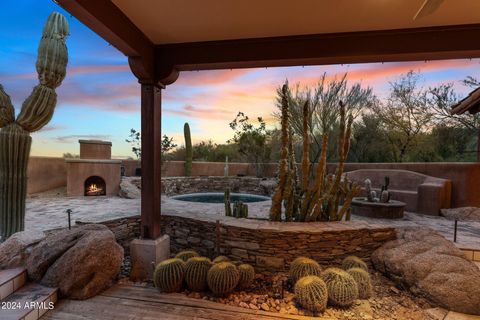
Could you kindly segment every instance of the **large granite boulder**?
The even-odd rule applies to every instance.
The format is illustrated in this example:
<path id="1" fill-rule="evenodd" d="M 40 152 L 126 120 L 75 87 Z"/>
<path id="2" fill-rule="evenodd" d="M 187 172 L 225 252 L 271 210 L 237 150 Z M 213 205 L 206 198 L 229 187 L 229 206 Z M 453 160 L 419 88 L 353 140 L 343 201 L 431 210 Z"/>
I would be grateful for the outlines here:
<path id="1" fill-rule="evenodd" d="M 434 303 L 450 310 L 464 313 L 480 315 L 480 269 L 472 262 L 466 259 L 464 254 L 450 241 L 431 229 L 409 228 L 397 229 L 397 239 L 386 243 L 372 254 L 372 261 L 376 269 L 392 279 L 399 284 L 409 289 L 415 294 L 425 297 Z"/>
<path id="2" fill-rule="evenodd" d="M 138 180 L 138 178 L 132 177 L 122 177 L 120 184 L 119 197 L 130 199 L 137 199 L 141 197 L 141 192 L 140 188 L 133 182 Z"/>
<path id="3" fill-rule="evenodd" d="M 466 221 L 480 221 L 480 208 L 474 207 L 460 207 L 458 208 L 451 208 L 441 209 L 440 211 L 442 216 L 443 216 L 449 219 L 454 220 L 454 219 Z"/>
<path id="4" fill-rule="evenodd" d="M 58 287 L 61 296 L 75 299 L 86 299 L 94 296 L 109 286 L 120 270 L 124 255 L 123 248 L 116 243 L 114 234 L 106 227 L 102 225 L 90 224 L 69 230 L 65 230 L 49 235 L 33 249 L 27 260 L 27 271 L 30 278 L 47 286 Z"/>
<path id="5" fill-rule="evenodd" d="M 0 270 L 4 269 L 17 267 L 26 265 L 24 264 L 31 251 L 33 247 L 41 241 L 45 237 L 43 232 L 37 231 L 23 231 L 14 234 L 10 237 L 4 242 L 0 244 Z"/>

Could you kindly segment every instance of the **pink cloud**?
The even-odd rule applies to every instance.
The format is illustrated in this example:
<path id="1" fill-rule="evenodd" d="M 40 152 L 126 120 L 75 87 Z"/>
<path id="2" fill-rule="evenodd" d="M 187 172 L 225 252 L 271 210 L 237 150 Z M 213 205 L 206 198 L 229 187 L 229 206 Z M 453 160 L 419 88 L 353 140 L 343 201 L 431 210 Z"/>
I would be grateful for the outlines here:
<path id="1" fill-rule="evenodd" d="M 183 85 L 192 86 L 199 86 L 220 84 L 233 81 L 251 72 L 255 71 L 255 69 L 234 69 L 232 70 L 214 70 L 206 72 L 198 72 L 194 71 L 188 72 L 181 72 L 179 78 L 175 84 L 176 85 L 185 86 Z"/>

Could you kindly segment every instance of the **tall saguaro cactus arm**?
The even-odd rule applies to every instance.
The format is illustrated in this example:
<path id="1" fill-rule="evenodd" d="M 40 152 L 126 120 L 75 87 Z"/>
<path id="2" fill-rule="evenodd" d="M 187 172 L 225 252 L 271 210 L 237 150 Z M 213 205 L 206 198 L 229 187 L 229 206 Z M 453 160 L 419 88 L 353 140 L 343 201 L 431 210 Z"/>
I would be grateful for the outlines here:
<path id="1" fill-rule="evenodd" d="M 64 16 L 58 13 L 54 13 L 50 15 L 44 28 L 38 51 L 38 55 L 36 65 L 38 75 L 39 83 L 33 90 L 31 94 L 24 102 L 20 113 L 17 119 L 17 123 L 24 129 L 30 132 L 38 131 L 50 121 L 53 115 L 57 98 L 55 90 L 61 83 L 65 77 L 68 58 L 68 53 L 65 41 L 69 33 L 68 24 Z"/>
<path id="2" fill-rule="evenodd" d="M 16 120 L 14 109 L 9 97 L 0 84 L 0 241 L 4 240 L 14 233 L 24 229 L 25 203 L 27 184 L 27 169 L 31 143 L 30 133 L 39 130 L 49 122 L 53 115 L 57 99 L 55 90 L 65 78 L 68 59 L 68 53 L 65 41 L 69 33 L 68 23 L 64 16 L 55 12 L 50 15 L 44 28 L 38 51 L 36 66 L 39 82 L 34 88 L 30 96 L 26 99 Z"/>

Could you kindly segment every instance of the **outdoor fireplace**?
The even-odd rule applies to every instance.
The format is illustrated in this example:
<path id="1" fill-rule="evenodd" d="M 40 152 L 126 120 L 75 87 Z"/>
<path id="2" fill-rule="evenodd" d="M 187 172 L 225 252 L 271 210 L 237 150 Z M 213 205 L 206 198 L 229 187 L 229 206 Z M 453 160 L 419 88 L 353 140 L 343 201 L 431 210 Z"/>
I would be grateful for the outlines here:
<path id="1" fill-rule="evenodd" d="M 80 146 L 80 158 L 66 159 L 67 167 L 67 196 L 95 196 L 118 195 L 121 176 L 121 160 L 111 160 L 111 149 L 112 143 L 107 141 L 91 140 L 79 140 Z"/>
<path id="2" fill-rule="evenodd" d="M 104 179 L 98 176 L 91 176 L 85 180 L 84 189 L 85 190 L 84 195 L 87 196 L 102 196 L 106 195 L 106 185 Z"/>

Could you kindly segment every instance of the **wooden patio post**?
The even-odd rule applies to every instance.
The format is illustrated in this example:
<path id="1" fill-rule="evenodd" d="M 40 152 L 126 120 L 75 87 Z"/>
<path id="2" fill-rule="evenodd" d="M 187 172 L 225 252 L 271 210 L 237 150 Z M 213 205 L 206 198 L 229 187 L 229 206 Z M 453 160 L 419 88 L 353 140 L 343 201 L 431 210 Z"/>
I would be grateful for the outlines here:
<path id="1" fill-rule="evenodd" d="M 134 281 L 152 279 L 154 267 L 160 262 L 166 259 L 170 256 L 170 241 L 168 235 L 161 235 L 161 123 L 161 88 L 159 84 L 148 81 L 144 81 L 140 80 L 141 88 L 141 122 L 142 156 L 141 160 L 142 170 L 141 213 L 141 239 L 134 239 L 130 245 L 130 251 L 132 262 L 132 267 L 130 278 Z"/>
<path id="2" fill-rule="evenodd" d="M 141 138 L 142 155 L 141 159 L 142 173 L 141 214 L 141 234 L 143 239 L 157 239 L 161 234 L 161 173 L 161 88 L 153 84 L 147 83 L 141 83 Z"/>

